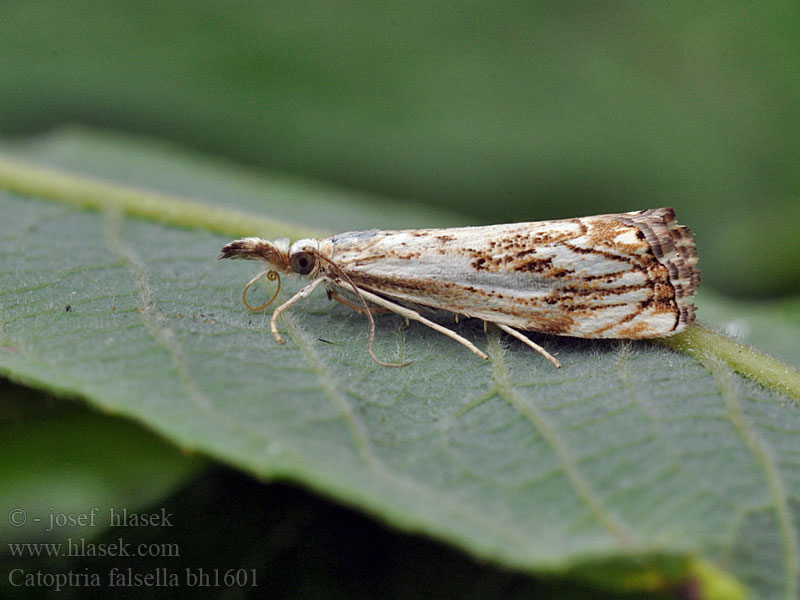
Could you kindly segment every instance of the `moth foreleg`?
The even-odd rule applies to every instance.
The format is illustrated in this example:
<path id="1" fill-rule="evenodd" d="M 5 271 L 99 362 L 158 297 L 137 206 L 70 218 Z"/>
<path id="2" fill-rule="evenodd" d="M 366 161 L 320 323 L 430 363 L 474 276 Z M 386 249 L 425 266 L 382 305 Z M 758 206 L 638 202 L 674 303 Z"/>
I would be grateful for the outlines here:
<path id="1" fill-rule="evenodd" d="M 300 290 L 286 302 L 278 307 L 274 310 L 270 319 L 270 329 L 275 339 L 280 343 L 285 343 L 285 341 L 278 332 L 276 323 L 277 319 L 280 314 L 298 301 L 309 296 L 325 279 L 320 277 L 304 287 Z"/>
<path id="2" fill-rule="evenodd" d="M 543 348 L 535 343 L 522 333 L 506 325 L 498 323 L 495 323 L 500 329 L 511 335 L 535 350 L 541 354 L 558 368 L 562 368 L 560 362 Z"/>
<path id="3" fill-rule="evenodd" d="M 362 289 L 358 289 L 363 297 L 373 303 L 383 307 L 408 319 L 416 320 L 441 333 L 457 341 L 468 348 L 475 354 L 485 360 L 489 357 L 468 340 L 452 331 L 427 319 L 415 311 L 394 303 L 381 297 Z"/>
<path id="4" fill-rule="evenodd" d="M 327 293 L 329 299 L 335 300 L 350 308 L 355 312 L 359 314 L 364 314 L 364 308 L 350 301 L 346 298 L 336 292 L 336 291 L 329 289 Z M 378 308 L 370 307 L 370 312 L 374 315 L 390 312 L 387 308 Z"/>

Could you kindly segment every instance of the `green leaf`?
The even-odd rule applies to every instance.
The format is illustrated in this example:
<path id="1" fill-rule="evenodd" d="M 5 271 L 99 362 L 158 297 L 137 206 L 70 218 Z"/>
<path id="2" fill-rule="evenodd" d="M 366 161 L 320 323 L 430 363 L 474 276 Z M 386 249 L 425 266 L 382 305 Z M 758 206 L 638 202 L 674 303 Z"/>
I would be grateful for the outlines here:
<path id="1" fill-rule="evenodd" d="M 664 591 L 690 585 L 704 598 L 741 598 L 747 588 L 759 597 L 794 598 L 800 577 L 798 443 L 800 409 L 796 402 L 733 373 L 714 336 L 696 359 L 656 344 L 590 341 L 532 335 L 563 362 L 560 371 L 523 346 L 471 321 L 451 326 L 489 352 L 490 360 L 484 363 L 451 340 L 390 315 L 377 318 L 375 352 L 387 360 L 415 360 L 406 370 L 374 366 L 366 354 L 367 327 L 364 318 L 316 293 L 278 321 L 289 344 L 277 345 L 267 331 L 269 315 L 248 313 L 240 303 L 241 286 L 258 270 L 254 264 L 215 262 L 220 247 L 246 212 L 253 211 L 251 233 L 281 232 L 280 217 L 291 213 L 305 229 L 347 229 L 365 226 L 360 199 L 309 185 L 309 204 L 298 206 L 298 184 L 256 177 L 167 150 L 69 134 L 35 144 L 16 155 L 41 161 L 37 171 L 7 160 L 0 163 L 0 180 L 8 191 L 0 194 L 0 371 L 13 380 L 59 393 L 78 394 L 100 409 L 132 417 L 184 448 L 196 449 L 260 477 L 290 479 L 377 516 L 403 530 L 423 532 L 508 567 L 541 574 L 570 575 L 611 589 Z M 383 206 L 373 225 L 411 224 L 417 213 Z M 117 186 L 111 164 L 126 165 L 125 182 L 178 194 L 185 183 L 185 198 Z M 791 367 L 785 373 L 766 376 L 766 383 L 794 392 Z M 447 216 L 419 213 L 415 226 L 447 221 Z M 82 165 L 68 164 L 67 155 L 105 157 Z M 47 168 L 45 163 L 69 168 L 68 178 Z M 285 295 L 295 292 L 301 282 L 287 280 Z M 732 345 L 757 362 L 760 353 Z M 76 176 L 90 172 L 110 184 Z"/>

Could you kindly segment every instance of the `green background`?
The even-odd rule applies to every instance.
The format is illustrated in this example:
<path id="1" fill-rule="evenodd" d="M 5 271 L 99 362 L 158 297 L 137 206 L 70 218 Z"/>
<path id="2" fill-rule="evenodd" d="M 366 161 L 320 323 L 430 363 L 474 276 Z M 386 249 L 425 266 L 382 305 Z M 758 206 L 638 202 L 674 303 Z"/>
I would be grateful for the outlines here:
<path id="1" fill-rule="evenodd" d="M 245 193 L 251 176 L 266 173 L 279 201 L 260 205 L 286 208 L 274 217 L 321 229 L 522 221 L 671 206 L 697 236 L 704 282 L 699 315 L 796 365 L 800 280 L 800 14 L 794 3 L 455 3 L 89 2 L 5 1 L 0 6 L 0 136 L 3 144 L 41 163 L 85 171 L 142 188 L 143 172 L 155 188 L 206 199 L 230 189 L 238 206 L 258 212 L 260 185 Z M 444 545 L 389 531 L 363 516 L 293 488 L 260 484 L 237 473 L 208 471 L 186 438 L 177 437 L 183 452 L 126 421 L 99 415 L 7 383 L 0 390 L 0 424 L 5 445 L 2 506 L 23 497 L 32 510 L 48 510 L 38 499 L 57 489 L 62 506 L 123 505 L 144 510 L 168 506 L 181 516 L 182 531 L 135 531 L 142 539 L 180 542 L 186 567 L 252 565 L 262 570 L 262 595 L 389 597 L 435 596 L 597 598 L 595 572 L 571 573 L 593 557 L 576 555 L 543 581 L 484 564 Z M 769 545 L 769 556 L 783 556 L 774 537 L 761 546 L 756 526 L 744 545 L 733 547 L 730 565 L 752 564 L 753 572 L 737 573 L 755 589 L 786 590 L 779 575 L 758 564 L 758 549 Z M 608 564 L 600 571 L 609 599 L 625 587 Z M 239 315 L 235 288 L 219 308 Z M 318 299 L 313 316 L 329 327 L 325 303 Z M 74 126 L 113 131 L 108 137 L 75 132 Z M 222 277 L 246 282 L 246 267 Z M 230 182 L 212 168 L 231 163 Z M 172 147 L 194 150 L 200 161 L 185 158 Z M 65 319 L 60 296 L 49 314 Z M 144 422 L 161 432 L 156 409 Z M 784 430 L 779 448 L 792 449 L 790 434 Z M 137 415 L 112 400 L 106 409 Z M 351 319 L 345 325 L 363 334 L 363 322 Z M 0 553 L 0 572 L 16 563 Z M 41 589 L 9 591 L 37 598 Z M 681 572 L 679 566 L 665 564 L 660 573 Z M 351 363 L 360 365 L 362 339 Z M 209 156 L 208 183 L 200 171 Z M 304 196 L 319 183 L 324 192 Z M 788 491 L 796 509 L 796 485 Z M 725 552 L 709 553 L 724 563 Z M 57 567 L 82 567 L 76 560 Z M 337 185 L 343 197 L 337 214 Z"/>

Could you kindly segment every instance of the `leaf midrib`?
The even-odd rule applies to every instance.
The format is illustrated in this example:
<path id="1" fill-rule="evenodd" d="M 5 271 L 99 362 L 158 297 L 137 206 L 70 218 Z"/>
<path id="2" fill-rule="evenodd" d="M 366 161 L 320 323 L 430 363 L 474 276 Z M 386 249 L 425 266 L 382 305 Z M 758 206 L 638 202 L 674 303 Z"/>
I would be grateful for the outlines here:
<path id="1" fill-rule="evenodd" d="M 269 237 L 288 236 L 292 238 L 319 237 L 325 233 L 307 227 L 230 208 L 222 208 L 205 202 L 123 185 L 84 175 L 79 175 L 51 168 L 46 168 L 19 161 L 0 152 L 0 187 L 19 194 L 53 201 L 79 208 L 100 211 L 117 211 L 128 215 L 175 226 L 197 229 L 233 236 L 260 235 Z"/>

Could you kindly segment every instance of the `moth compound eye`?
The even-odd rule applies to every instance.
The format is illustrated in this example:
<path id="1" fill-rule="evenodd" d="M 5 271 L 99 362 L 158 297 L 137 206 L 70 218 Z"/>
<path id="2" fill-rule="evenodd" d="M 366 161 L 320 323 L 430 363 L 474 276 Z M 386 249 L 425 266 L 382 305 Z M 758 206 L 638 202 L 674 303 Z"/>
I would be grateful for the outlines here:
<path id="1" fill-rule="evenodd" d="M 316 261 L 314 256 L 310 253 L 306 252 L 297 252 L 290 257 L 290 265 L 293 271 L 304 276 L 313 270 Z"/>

